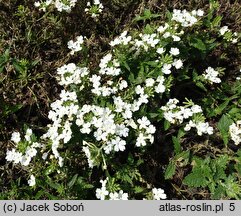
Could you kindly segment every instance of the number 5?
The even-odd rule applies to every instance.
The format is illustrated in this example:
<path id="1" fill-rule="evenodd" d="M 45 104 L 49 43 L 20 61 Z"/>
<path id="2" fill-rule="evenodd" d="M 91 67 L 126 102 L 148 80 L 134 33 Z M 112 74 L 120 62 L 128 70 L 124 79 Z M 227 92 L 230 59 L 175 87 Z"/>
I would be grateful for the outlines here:
<path id="1" fill-rule="evenodd" d="M 235 205 L 234 204 L 236 203 L 230 203 L 229 209 L 230 211 L 234 211 L 235 209 Z"/>

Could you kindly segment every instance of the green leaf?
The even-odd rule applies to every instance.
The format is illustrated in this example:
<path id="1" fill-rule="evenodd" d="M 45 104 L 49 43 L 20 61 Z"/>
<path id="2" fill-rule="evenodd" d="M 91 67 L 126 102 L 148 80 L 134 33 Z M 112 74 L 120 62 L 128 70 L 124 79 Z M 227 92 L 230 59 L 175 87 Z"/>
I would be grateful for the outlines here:
<path id="1" fill-rule="evenodd" d="M 211 194 L 211 198 L 217 200 L 217 199 L 221 199 L 226 195 L 225 191 L 226 192 L 224 187 L 221 185 L 217 185 Z"/>
<path id="2" fill-rule="evenodd" d="M 130 72 L 131 70 L 127 62 L 125 61 L 122 62 L 124 67 Z"/>
<path id="3" fill-rule="evenodd" d="M 177 139 L 178 138 L 179 139 L 183 137 L 186 133 L 183 128 L 180 128 L 178 131 Z"/>
<path id="4" fill-rule="evenodd" d="M 227 100 L 224 102 L 219 106 L 213 110 L 212 111 L 208 116 L 211 117 L 215 116 L 220 115 L 223 111 L 228 105 L 229 104 L 229 100 Z"/>
<path id="5" fill-rule="evenodd" d="M 139 186 L 135 186 L 134 189 L 135 193 L 142 193 L 145 189 Z"/>
<path id="6" fill-rule="evenodd" d="M 209 167 L 210 159 L 209 157 L 204 160 L 203 159 L 195 156 L 192 162 L 193 166 L 192 173 L 191 173 L 184 178 L 183 183 L 191 187 L 205 187 L 209 184 L 211 183 L 212 175 L 213 174 L 211 168 Z"/>
<path id="7" fill-rule="evenodd" d="M 169 129 L 171 125 L 169 121 L 165 120 L 164 121 L 164 129 L 165 131 Z"/>
<path id="8" fill-rule="evenodd" d="M 160 114 L 158 113 L 149 113 L 150 118 L 154 119 L 158 117 Z"/>
<path id="9" fill-rule="evenodd" d="M 212 22 L 212 27 L 215 27 L 220 26 L 222 18 L 222 16 L 216 16 Z"/>
<path id="10" fill-rule="evenodd" d="M 229 144 L 228 143 L 229 133 L 229 127 L 233 122 L 233 120 L 228 117 L 228 116 L 224 114 L 224 116 L 223 114 L 217 125 L 218 128 L 220 132 L 225 145 Z"/>
<path id="11" fill-rule="evenodd" d="M 128 76 L 128 80 L 131 82 L 129 83 L 133 83 L 134 85 L 135 81 L 135 77 L 133 73 L 130 73 L 129 78 Z"/>
<path id="12" fill-rule="evenodd" d="M 133 21 L 142 21 L 149 20 L 160 17 L 162 15 L 156 14 L 154 14 L 150 11 L 152 10 L 146 9 L 145 8 L 143 15 L 139 16 L 141 15 L 136 16 Z"/>
<path id="13" fill-rule="evenodd" d="M 171 161 L 168 166 L 165 172 L 165 177 L 164 175 L 165 179 L 171 179 L 175 173 L 176 168 L 174 163 L 175 162 Z"/>
<path id="14" fill-rule="evenodd" d="M 21 74 L 25 72 L 25 68 L 20 64 L 21 63 L 16 60 L 14 58 L 12 61 L 13 66 L 17 72 L 19 72 Z"/>
<path id="15" fill-rule="evenodd" d="M 181 146 L 180 142 L 178 138 L 174 136 L 172 136 L 172 141 L 174 145 L 174 150 L 175 154 L 179 154 L 181 151 Z"/>
<path id="16" fill-rule="evenodd" d="M 239 197 L 241 194 L 241 187 L 239 183 L 235 180 L 235 177 L 230 175 L 229 177 L 228 175 L 228 177 L 223 185 L 226 189 L 226 192 L 229 198 L 232 198 L 239 199 Z"/>
<path id="17" fill-rule="evenodd" d="M 190 45 L 202 51 L 206 51 L 206 46 L 204 42 L 200 39 L 196 38 L 192 38 L 190 42 Z"/>
<path id="18" fill-rule="evenodd" d="M 45 191 L 44 190 L 40 190 L 40 192 L 39 190 L 35 196 L 36 201 L 37 200 L 41 198 L 45 193 Z"/>
<path id="19" fill-rule="evenodd" d="M 71 188 L 75 183 L 78 177 L 78 174 L 75 174 L 72 178 L 68 184 L 68 187 Z"/>
<path id="20" fill-rule="evenodd" d="M 47 184 L 52 188 L 58 190 L 56 191 L 60 191 L 62 187 L 59 183 L 53 182 L 51 178 L 48 177 L 46 180 Z"/>
<path id="21" fill-rule="evenodd" d="M 207 186 L 209 182 L 207 178 L 205 178 L 207 177 L 201 174 L 203 173 L 199 172 L 195 172 L 191 173 L 184 178 L 183 183 L 184 184 L 185 184 L 191 187 L 203 187 Z"/>
<path id="22" fill-rule="evenodd" d="M 206 92 L 207 92 L 207 90 L 205 86 L 202 82 L 198 81 L 196 82 L 196 86 L 197 86 Z"/>

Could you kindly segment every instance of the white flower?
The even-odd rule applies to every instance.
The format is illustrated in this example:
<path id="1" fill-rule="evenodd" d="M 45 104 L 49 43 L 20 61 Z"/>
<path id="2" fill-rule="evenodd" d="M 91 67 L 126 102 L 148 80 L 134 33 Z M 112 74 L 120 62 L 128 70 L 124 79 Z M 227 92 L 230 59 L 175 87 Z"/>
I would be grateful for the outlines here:
<path id="1" fill-rule="evenodd" d="M 156 128 L 152 125 L 149 125 L 146 129 L 146 133 L 150 134 L 154 134 L 156 132 Z"/>
<path id="2" fill-rule="evenodd" d="M 162 83 L 159 83 L 155 88 L 155 92 L 157 93 L 161 93 L 165 92 L 166 88 Z"/>
<path id="3" fill-rule="evenodd" d="M 35 148 L 31 147 L 27 147 L 27 148 L 26 152 L 25 152 L 27 156 L 33 157 L 36 156 L 37 152 L 37 150 Z"/>
<path id="4" fill-rule="evenodd" d="M 204 11 L 200 9 L 198 9 L 197 12 L 197 16 L 202 17 L 204 15 Z"/>
<path id="5" fill-rule="evenodd" d="M 6 160 L 12 162 L 10 161 L 14 161 L 15 157 L 16 151 L 15 149 L 10 150 L 12 151 L 7 150 L 6 155 L 6 159 L 5 157 Z"/>
<path id="6" fill-rule="evenodd" d="M 123 192 L 121 189 L 118 194 L 117 192 L 111 193 L 109 195 L 110 199 L 108 200 L 128 200 L 128 194 Z"/>
<path id="7" fill-rule="evenodd" d="M 83 36 L 77 36 L 76 39 L 76 41 L 70 40 L 67 45 L 68 45 L 68 48 L 72 50 L 71 51 L 70 54 L 73 55 L 74 53 L 79 51 L 82 50 L 82 44 L 84 43 L 84 39 Z"/>
<path id="8" fill-rule="evenodd" d="M 145 80 L 147 88 L 148 87 L 149 87 L 153 86 L 155 82 L 154 79 L 150 78 L 149 78 Z"/>
<path id="9" fill-rule="evenodd" d="M 232 38 L 232 43 L 234 44 L 238 42 L 238 38 L 234 38 L 233 40 Z"/>
<path id="10" fill-rule="evenodd" d="M 122 90 L 128 87 L 128 84 L 126 80 L 121 80 L 120 84 L 119 85 L 119 89 Z"/>
<path id="11" fill-rule="evenodd" d="M 112 41 L 110 43 L 111 46 L 115 46 L 119 44 L 127 45 L 131 40 L 132 38 L 131 36 L 127 36 L 127 33 L 129 32 L 125 31 L 120 35 L 120 36 L 116 38 Z"/>
<path id="12" fill-rule="evenodd" d="M 109 193 L 106 189 L 106 185 L 108 178 L 105 180 L 100 180 L 100 181 L 102 185 L 102 186 L 101 188 L 97 188 L 96 191 L 96 195 L 97 199 L 104 200 L 105 200 L 105 198 Z"/>
<path id="13" fill-rule="evenodd" d="M 197 130 L 197 134 L 200 136 L 204 133 L 209 134 L 209 135 L 213 134 L 213 128 L 209 126 L 208 122 L 198 122 L 196 125 Z"/>
<path id="14" fill-rule="evenodd" d="M 165 74 L 170 74 L 171 72 L 171 70 L 170 70 L 172 66 L 171 64 L 164 64 L 162 68 L 162 72 Z"/>
<path id="15" fill-rule="evenodd" d="M 136 94 L 144 94 L 144 88 L 139 85 L 137 86 L 136 86 L 135 90 Z"/>
<path id="16" fill-rule="evenodd" d="M 112 193 L 110 193 L 109 196 L 110 197 L 109 200 L 119 200 L 119 194 L 116 192 Z"/>
<path id="17" fill-rule="evenodd" d="M 167 38 L 171 36 L 171 33 L 169 32 L 165 32 L 163 35 L 164 38 Z"/>
<path id="18" fill-rule="evenodd" d="M 81 133 L 88 134 L 91 132 L 91 128 L 90 130 L 91 124 L 88 122 L 82 125 L 82 129 L 80 129 Z"/>
<path id="19" fill-rule="evenodd" d="M 165 26 L 160 26 L 157 30 L 157 32 L 162 33 L 169 27 L 169 24 L 165 23 Z"/>
<path id="20" fill-rule="evenodd" d="M 117 137 L 117 138 L 111 141 L 115 151 L 117 152 L 120 151 L 124 151 L 125 149 L 126 141 L 121 139 L 119 138 L 121 137 Z"/>
<path id="21" fill-rule="evenodd" d="M 205 79 L 207 79 L 211 84 L 214 83 L 220 83 L 221 81 L 220 77 L 219 79 L 218 76 L 219 75 L 218 71 L 215 71 L 212 67 L 208 67 L 205 71 L 203 75 Z"/>
<path id="22" fill-rule="evenodd" d="M 29 186 L 33 186 L 37 183 L 36 182 L 34 175 L 31 175 L 29 180 L 28 181 Z"/>
<path id="23" fill-rule="evenodd" d="M 180 41 L 181 39 L 179 36 L 173 35 L 172 34 L 173 41 Z"/>
<path id="24" fill-rule="evenodd" d="M 40 7 L 41 3 L 38 1 L 34 3 L 35 8 L 36 7 Z"/>
<path id="25" fill-rule="evenodd" d="M 185 10 L 181 11 L 181 10 L 174 9 L 173 11 L 172 20 L 173 20 L 179 23 L 184 27 L 188 27 L 193 25 L 198 21 L 196 17 L 194 16 L 200 16 L 202 15 L 202 11 L 201 10 L 197 11 L 192 11 L 192 13 L 190 13 Z"/>
<path id="26" fill-rule="evenodd" d="M 22 160 L 23 154 L 20 152 L 16 152 L 14 156 L 13 163 L 15 163 L 16 164 L 21 162 Z"/>
<path id="27" fill-rule="evenodd" d="M 21 164 L 24 166 L 28 166 L 29 165 L 31 161 L 31 157 L 29 155 L 25 155 L 22 157 Z"/>
<path id="28" fill-rule="evenodd" d="M 165 51 L 165 50 L 162 46 L 161 48 L 159 48 L 155 51 L 159 54 L 163 54 Z"/>
<path id="29" fill-rule="evenodd" d="M 231 30 L 228 29 L 228 26 L 224 26 L 222 27 L 221 27 L 219 31 L 221 35 L 223 35 L 227 32 Z"/>
<path id="30" fill-rule="evenodd" d="M 230 125 L 229 128 L 229 132 L 232 140 L 234 141 L 235 145 L 239 145 L 241 142 L 241 120 L 237 121 L 237 122 Z"/>
<path id="31" fill-rule="evenodd" d="M 153 188 L 152 191 L 153 195 L 153 199 L 158 200 L 162 199 L 166 199 L 167 197 L 163 189 L 160 188 L 156 189 L 158 188 Z"/>
<path id="32" fill-rule="evenodd" d="M 32 131 L 32 129 L 27 129 L 25 136 L 25 140 L 28 141 L 32 140 L 31 139 Z"/>
<path id="33" fill-rule="evenodd" d="M 145 140 L 146 138 L 143 133 L 140 133 L 138 137 L 137 136 L 136 146 L 138 147 L 142 146 L 146 146 L 146 141 Z"/>
<path id="34" fill-rule="evenodd" d="M 176 58 L 172 64 L 176 69 L 178 69 L 182 68 L 183 64 L 182 60 L 178 59 L 178 61 Z"/>
<path id="35" fill-rule="evenodd" d="M 44 154 L 43 152 L 42 159 L 45 160 L 46 160 L 48 156 L 48 153 L 46 151 Z"/>
<path id="36" fill-rule="evenodd" d="M 193 105 L 191 108 L 192 112 L 194 113 L 198 113 L 202 112 L 202 108 L 198 105 Z"/>
<path id="37" fill-rule="evenodd" d="M 117 124 L 116 127 L 116 132 L 115 133 L 119 136 L 127 137 L 128 136 L 129 130 L 124 124 Z"/>
<path id="38" fill-rule="evenodd" d="M 150 125 L 150 123 L 149 119 L 145 116 L 141 117 L 143 118 L 137 120 L 138 124 L 139 122 L 139 127 L 140 129 L 144 128 L 148 128 L 146 127 Z"/>
<path id="39" fill-rule="evenodd" d="M 18 132 L 13 132 L 11 137 L 11 141 L 12 141 L 17 144 L 21 141 L 20 133 Z"/>
<path id="40" fill-rule="evenodd" d="M 174 56 L 179 55 L 180 52 L 178 48 L 171 48 L 169 52 L 170 52 L 170 54 Z"/>

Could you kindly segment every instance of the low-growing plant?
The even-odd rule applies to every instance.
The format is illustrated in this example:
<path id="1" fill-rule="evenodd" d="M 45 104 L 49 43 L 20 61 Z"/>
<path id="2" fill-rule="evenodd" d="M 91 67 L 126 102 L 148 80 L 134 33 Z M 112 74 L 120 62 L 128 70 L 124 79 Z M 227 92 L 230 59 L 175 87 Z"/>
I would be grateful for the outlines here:
<path id="1" fill-rule="evenodd" d="M 53 102 L 48 117 L 51 121 L 45 133 L 38 139 L 30 128 L 25 128 L 24 137 L 18 132 L 13 133 L 11 139 L 14 144 L 12 148 L 7 151 L 6 160 L 26 172 L 27 179 L 19 177 L 21 197 L 40 199 L 41 198 L 96 199 L 167 199 L 164 185 L 150 180 L 143 171 L 145 155 L 155 145 L 163 145 L 159 135 L 169 138 L 168 145 L 174 144 L 174 154 L 170 155 L 170 162 L 164 173 L 165 164 L 161 164 L 158 172 L 170 181 L 180 169 L 188 170 L 182 183 L 190 187 L 209 189 L 212 199 L 229 198 L 239 199 L 241 195 L 240 184 L 240 153 L 236 148 L 240 143 L 240 110 L 238 109 L 241 91 L 240 80 L 228 80 L 232 69 L 224 67 L 223 62 L 231 46 L 235 50 L 239 45 L 240 33 L 230 31 L 228 27 L 221 27 L 221 17 L 214 17 L 215 6 L 211 6 L 209 11 L 198 10 L 188 11 L 175 9 L 167 14 L 167 22 L 157 21 L 159 16 L 146 10 L 143 16 L 136 17 L 135 22 L 149 21 L 144 23 L 143 29 L 130 28 L 109 43 L 109 49 L 99 61 L 99 66 L 91 69 L 88 59 L 75 63 L 71 62 L 62 66 L 57 69 L 57 79 L 62 88 L 59 99 Z M 80 36 L 75 40 L 68 43 L 72 56 L 84 48 L 87 38 Z M 205 145 L 207 155 L 200 155 L 200 150 Z M 199 142 L 195 145 L 191 146 L 191 142 Z M 159 158 L 164 157 L 157 152 Z M 227 86 L 231 82 L 233 86 Z"/>

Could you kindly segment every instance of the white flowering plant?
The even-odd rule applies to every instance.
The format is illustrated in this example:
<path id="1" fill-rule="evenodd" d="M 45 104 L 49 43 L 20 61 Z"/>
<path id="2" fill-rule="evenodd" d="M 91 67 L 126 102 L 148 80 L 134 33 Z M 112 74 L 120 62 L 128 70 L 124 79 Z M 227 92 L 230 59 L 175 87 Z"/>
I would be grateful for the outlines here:
<path id="1" fill-rule="evenodd" d="M 66 63 L 57 69 L 56 79 L 62 88 L 58 99 L 51 103 L 48 117 L 50 121 L 44 133 L 38 140 L 33 136 L 31 129 L 27 129 L 23 142 L 19 133 L 13 133 L 11 140 L 18 146 L 7 151 L 6 160 L 27 167 L 28 175 L 27 184 L 38 194 L 38 198 L 54 198 L 51 193 L 60 198 L 127 200 L 128 199 L 164 199 L 168 198 L 164 184 L 152 180 L 159 171 L 160 178 L 172 182 L 173 188 L 168 190 L 178 190 L 175 181 L 179 169 L 189 169 L 189 173 L 182 179 L 185 186 L 196 187 L 204 187 L 210 191 L 212 198 L 241 198 L 240 175 L 240 150 L 237 154 L 231 146 L 240 144 L 240 111 L 237 106 L 241 92 L 240 84 L 237 79 L 232 87 L 227 86 L 229 73 L 217 58 L 213 59 L 211 55 L 221 49 L 225 50 L 230 41 L 233 47 L 236 43 L 222 36 L 232 31 L 220 28 L 221 19 L 214 18 L 211 10 L 207 12 L 200 9 L 191 11 L 174 9 L 172 13 L 168 12 L 166 22 L 151 22 L 140 29 L 134 28 L 127 29 L 109 42 L 109 48 L 100 59 L 97 67 L 92 68 L 88 60 Z M 72 54 L 84 49 L 86 37 L 78 36 L 75 41 L 69 41 L 68 46 Z M 94 1 L 94 5 L 85 10 L 96 17 L 103 7 L 99 1 Z M 146 172 L 148 168 L 147 161 L 152 155 L 154 162 L 159 164 L 158 171 L 153 174 Z M 175 150 L 166 158 L 162 149 L 165 142 Z M 209 149 L 212 155 L 201 160 L 199 154 L 202 149 Z M 231 173 L 225 174 L 227 161 L 233 164 Z M 219 148 L 224 149 L 224 154 L 219 156 Z M 170 163 L 163 164 L 162 156 Z M 199 141 L 207 144 L 191 145 Z M 235 39 L 239 42 L 238 32 Z M 154 19 L 160 16 L 149 16 Z M 46 192 L 38 192 L 45 188 Z M 219 139 L 218 145 L 214 140 Z M 198 180 L 200 175 L 205 177 Z M 215 172 L 219 177 L 214 177 Z"/>

